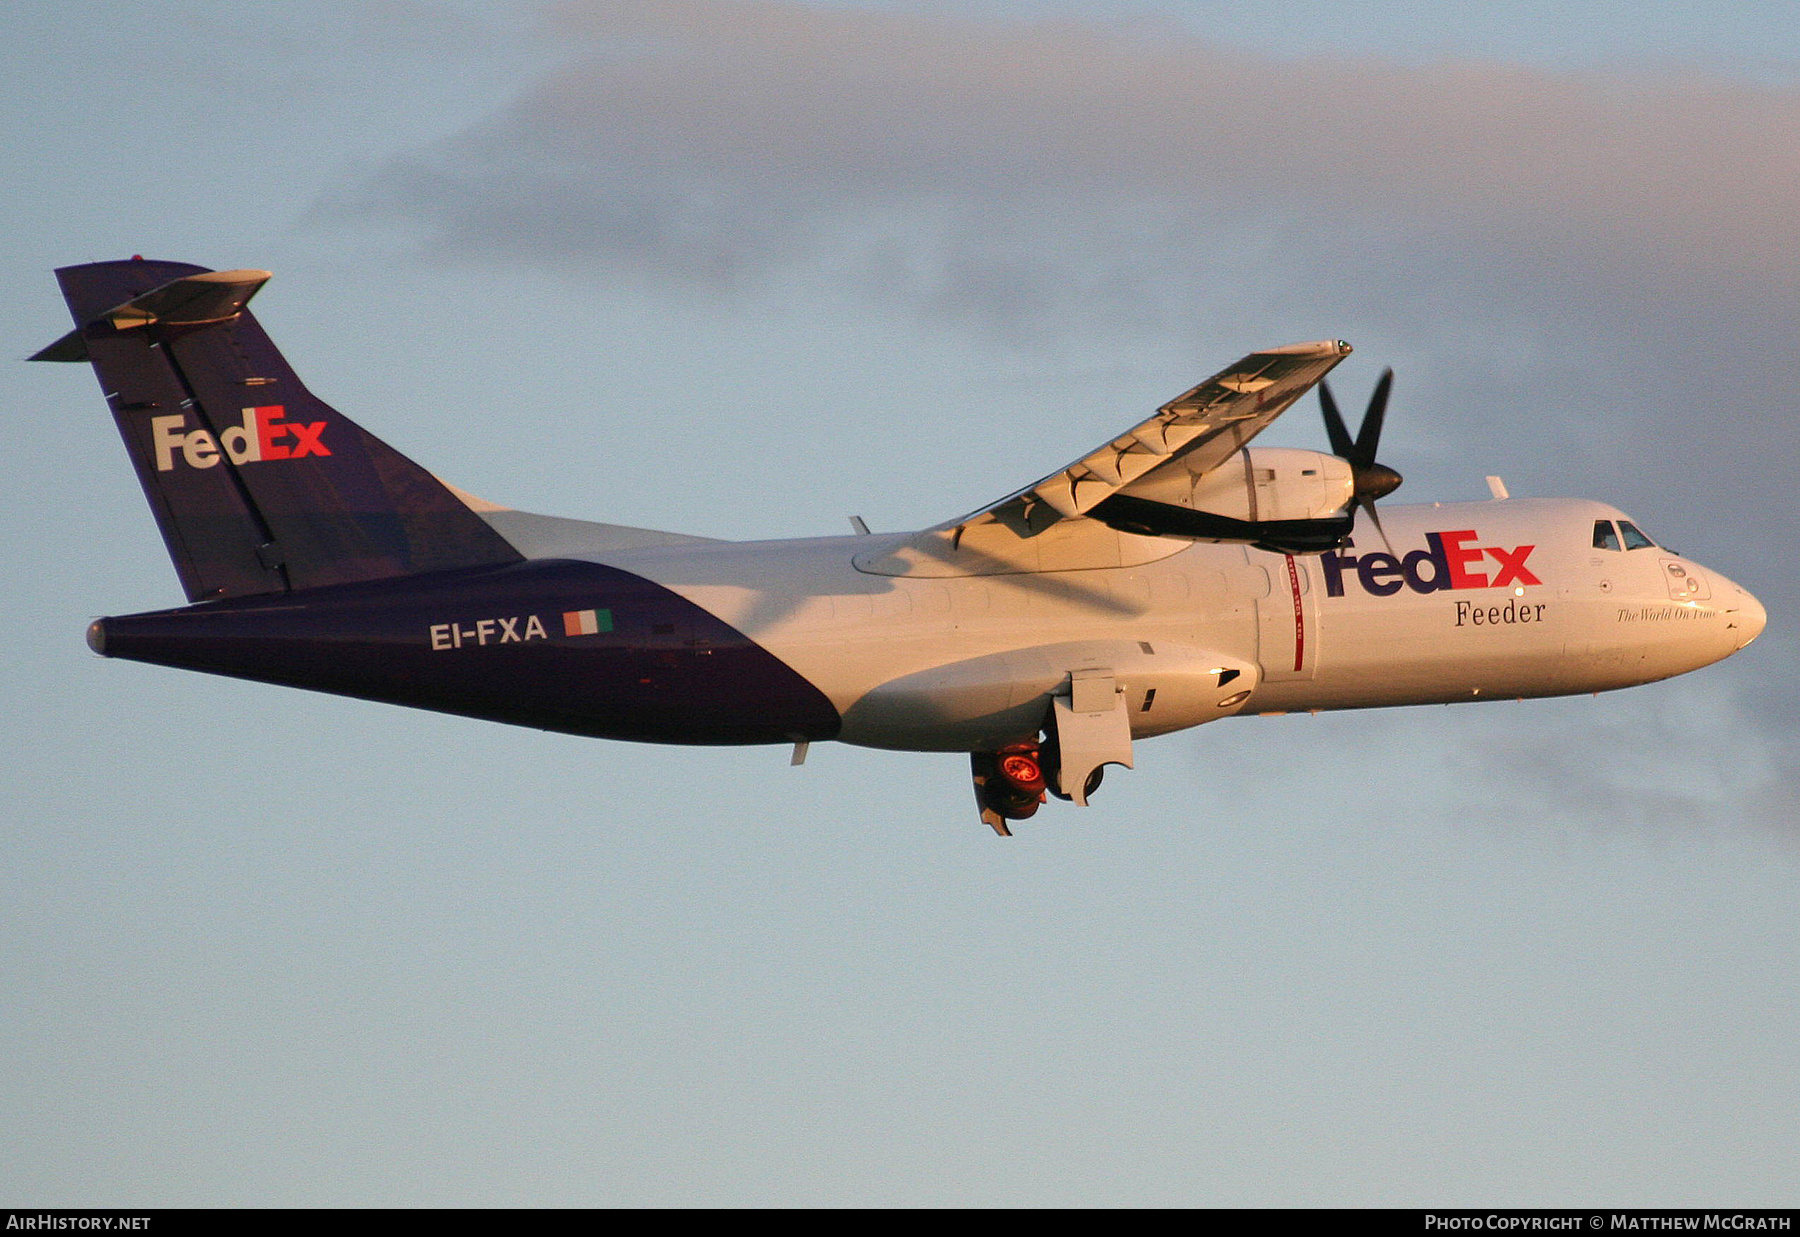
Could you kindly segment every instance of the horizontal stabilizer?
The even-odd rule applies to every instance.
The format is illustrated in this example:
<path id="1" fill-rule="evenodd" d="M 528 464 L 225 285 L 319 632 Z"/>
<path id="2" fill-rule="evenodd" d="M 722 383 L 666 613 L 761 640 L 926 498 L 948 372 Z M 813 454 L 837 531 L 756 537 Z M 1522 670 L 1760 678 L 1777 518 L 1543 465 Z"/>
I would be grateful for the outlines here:
<path id="1" fill-rule="evenodd" d="M 272 276 L 270 272 L 258 270 L 236 270 L 189 275 L 170 281 L 102 313 L 29 358 L 33 361 L 89 361 L 86 339 L 90 333 L 113 334 L 156 327 L 162 335 L 228 322 L 240 315 L 251 298 Z"/>

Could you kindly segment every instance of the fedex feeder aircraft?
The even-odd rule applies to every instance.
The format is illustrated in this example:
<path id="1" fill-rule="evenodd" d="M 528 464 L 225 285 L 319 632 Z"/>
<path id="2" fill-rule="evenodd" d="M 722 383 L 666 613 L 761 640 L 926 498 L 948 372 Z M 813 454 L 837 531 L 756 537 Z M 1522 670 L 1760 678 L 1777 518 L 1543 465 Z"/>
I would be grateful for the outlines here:
<path id="1" fill-rule="evenodd" d="M 1657 544 L 1614 507 L 1580 499 L 1513 499 L 1491 478 L 1494 501 L 1389 507 L 1381 520 L 1374 507 L 1402 478 L 1375 460 L 1391 375 L 1384 375 L 1354 440 L 1324 386 L 1319 392 L 1333 454 L 1247 445 L 1352 350 L 1336 340 L 1252 352 L 1068 466 L 973 513 L 913 532 L 771 541 L 737 542 L 537 515 L 487 504 L 444 483 L 309 393 L 245 306 L 270 274 L 136 259 L 68 267 L 56 272 L 77 328 L 32 359 L 92 363 L 191 604 L 93 622 L 87 640 L 100 654 L 596 737 L 685 744 L 791 744 L 796 764 L 816 740 L 900 750 L 968 753 L 980 817 L 1002 836 L 1052 796 L 1085 806 L 1107 764 L 1133 766 L 1135 742 L 1234 715 L 1553 696 L 1628 687 L 1694 670 L 1741 650 L 1764 629 L 1765 608 L 1739 585 Z"/>

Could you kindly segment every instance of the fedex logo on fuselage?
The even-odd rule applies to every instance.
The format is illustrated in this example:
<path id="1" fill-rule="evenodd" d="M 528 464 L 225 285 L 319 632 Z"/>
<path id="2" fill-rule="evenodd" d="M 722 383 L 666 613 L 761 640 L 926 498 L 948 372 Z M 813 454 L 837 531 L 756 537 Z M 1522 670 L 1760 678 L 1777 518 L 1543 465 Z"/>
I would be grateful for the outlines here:
<path id="1" fill-rule="evenodd" d="M 1479 537 L 1475 529 L 1426 533 L 1427 547 L 1399 556 L 1379 550 L 1359 555 L 1330 550 L 1321 557 L 1328 596 L 1344 596 L 1346 578 L 1354 578 L 1362 590 L 1375 596 L 1389 596 L 1405 587 L 1422 594 L 1444 590 L 1539 585 L 1542 581 L 1525 565 L 1536 545 L 1510 547 L 1466 545 Z"/>
<path id="2" fill-rule="evenodd" d="M 284 420 L 284 405 L 243 408 L 241 424 L 232 425 L 215 436 L 205 428 L 188 429 L 186 414 L 151 417 L 152 451 L 157 472 L 172 471 L 177 455 L 190 467 L 206 470 L 226 458 L 233 464 L 302 458 L 308 456 L 330 456 L 333 452 L 321 441 L 326 421 L 306 422 Z"/>

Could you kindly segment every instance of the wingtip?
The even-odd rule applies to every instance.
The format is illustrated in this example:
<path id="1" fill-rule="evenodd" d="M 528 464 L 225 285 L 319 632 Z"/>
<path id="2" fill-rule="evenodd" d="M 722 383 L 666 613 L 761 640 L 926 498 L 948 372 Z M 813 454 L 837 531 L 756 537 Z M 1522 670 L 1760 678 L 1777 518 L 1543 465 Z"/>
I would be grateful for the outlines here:
<path id="1" fill-rule="evenodd" d="M 225 271 L 212 271 L 185 277 L 194 282 L 240 284 L 255 282 L 265 282 L 273 278 L 273 273 L 265 270 L 245 268 Z"/>
<path id="2" fill-rule="evenodd" d="M 1339 339 L 1303 342 L 1260 350 L 1266 354 L 1325 356 L 1346 356 L 1354 349 L 1347 341 Z"/>

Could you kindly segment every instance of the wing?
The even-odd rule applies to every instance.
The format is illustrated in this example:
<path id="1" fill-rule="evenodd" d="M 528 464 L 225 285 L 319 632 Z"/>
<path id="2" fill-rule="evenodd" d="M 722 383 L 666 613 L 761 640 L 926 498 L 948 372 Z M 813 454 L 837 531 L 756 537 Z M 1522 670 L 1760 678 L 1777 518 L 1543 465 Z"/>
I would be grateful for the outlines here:
<path id="1" fill-rule="evenodd" d="M 1350 344 L 1335 340 L 1291 345 L 1252 353 L 1162 406 L 1152 417 L 1057 472 L 976 512 L 923 531 L 881 542 L 853 558 L 860 571 L 889 576 L 946 576 L 1029 573 L 1138 565 L 1178 552 L 1183 542 L 1157 535 L 1134 535 L 1088 513 L 1113 495 L 1149 494 L 1177 469 L 1191 490 L 1194 480 L 1232 459 L 1248 442 L 1351 352 Z M 1255 526 L 1239 525 L 1247 540 L 1255 540 Z"/>
<path id="2" fill-rule="evenodd" d="M 934 531 L 956 531 L 987 523 L 1002 523 L 1021 537 L 1032 537 L 1061 519 L 1081 517 L 1108 498 L 1178 462 L 1183 470 L 1197 477 L 1224 463 L 1322 378 L 1352 350 L 1347 342 L 1334 340 L 1289 345 L 1252 353 L 1161 406 L 1153 416 L 1053 474 L 976 512 L 939 526 Z"/>

